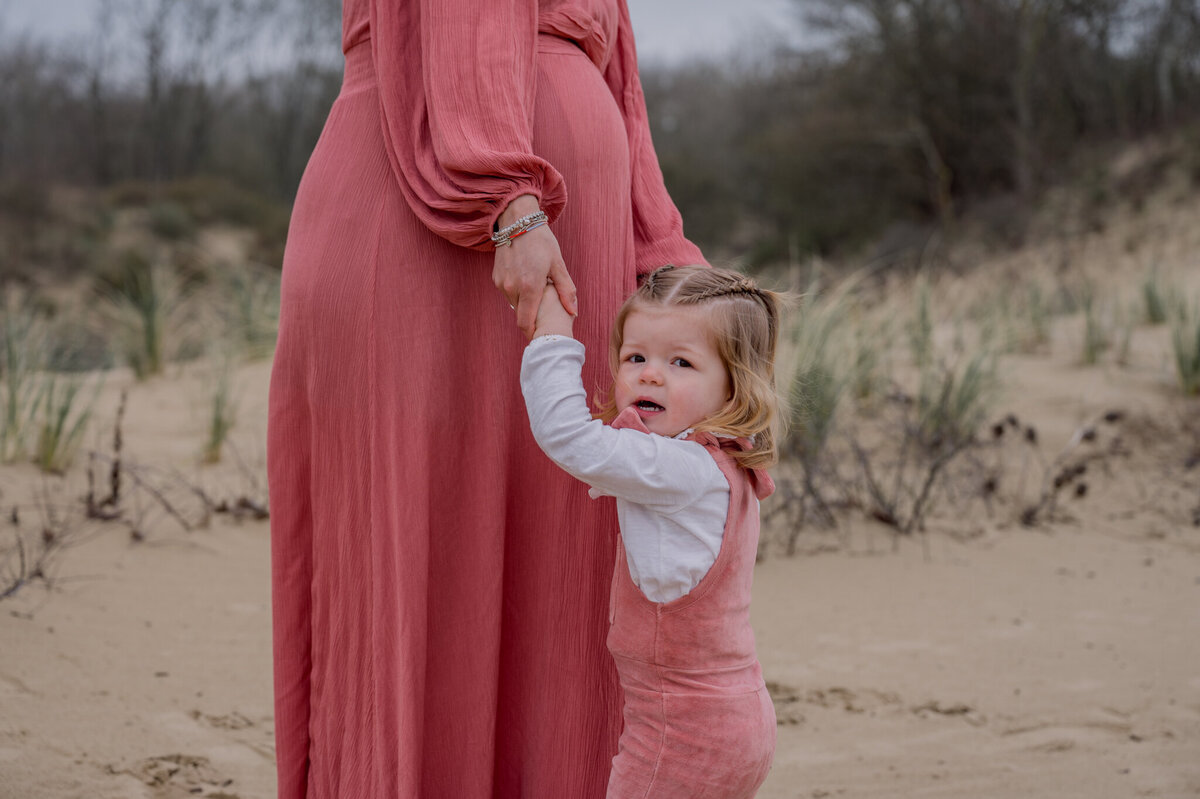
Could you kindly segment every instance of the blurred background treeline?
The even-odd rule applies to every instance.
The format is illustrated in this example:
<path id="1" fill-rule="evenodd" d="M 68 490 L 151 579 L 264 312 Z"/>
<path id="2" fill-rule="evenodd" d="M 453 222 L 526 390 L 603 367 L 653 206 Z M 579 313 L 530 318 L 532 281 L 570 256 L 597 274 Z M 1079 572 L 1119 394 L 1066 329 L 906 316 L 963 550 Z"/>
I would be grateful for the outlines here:
<path id="1" fill-rule="evenodd" d="M 715 264 L 734 264 L 800 296 L 781 337 L 779 381 L 788 423 L 763 550 L 848 547 L 846 518 L 864 518 L 902 535 L 923 531 L 930 518 L 961 535 L 982 534 L 983 522 L 960 523 L 982 507 L 989 523 L 1038 526 L 1070 519 L 1062 505 L 1098 492 L 1200 527 L 1194 475 L 1200 462 L 1200 275 L 1195 217 L 1200 207 L 1200 0 L 791 0 L 793 32 L 746 42 L 733 53 L 673 63 L 646 59 L 641 72 L 659 162 L 688 234 Z M 247 437 L 261 449 L 263 418 L 242 407 L 262 400 L 278 325 L 280 273 L 292 199 L 341 82 L 340 0 L 96 0 L 97 17 L 87 37 L 53 41 L 11 31 L 0 4 L 0 464 L 33 461 L 44 471 L 64 474 L 89 440 L 87 479 L 97 464 L 120 459 L 125 391 L 185 386 L 195 415 L 188 455 L 218 465 L 240 414 L 259 421 Z M 1162 498 L 1111 471 L 1100 484 L 1082 476 L 1130 455 L 1124 420 L 1137 440 Z M 252 512 L 266 512 L 260 459 L 250 463 L 234 458 Z M 75 508 L 89 520 L 125 518 L 139 536 L 145 526 L 116 507 L 116 480 L 108 496 Z M 17 575 L 19 586 L 56 550 L 28 529 L 35 565 Z M 109 449 L 86 432 L 97 414 L 116 429 Z M 1087 402 L 1126 384 L 1141 395 Z M 5 564 L 25 550 L 0 548 L 0 598 Z M 1162 407 L 1134 414 L 1146 397 Z"/>
<path id="2" fill-rule="evenodd" d="M 1128 186 L 1113 186 L 1101 176 L 1106 150 L 1147 134 L 1178 134 L 1172 156 L 1200 178 L 1200 8 L 1189 0 L 795 0 L 796 46 L 745 44 L 738 58 L 645 66 L 642 77 L 663 172 L 691 236 L 713 251 L 742 253 L 750 266 L 871 246 L 882 248 L 977 213 L 1000 244 L 1019 244 L 1032 211 L 1048 186 L 1079 182 L 1102 203 L 1105 192 L 1145 191 L 1155 165 Z M 9 275 L 33 269 L 71 270 L 88 258 L 87 236 L 47 241 L 38 232 L 53 215 L 54 187 L 101 189 L 108 206 L 151 206 L 161 227 L 185 232 L 189 224 L 224 220 L 256 228 L 260 259 L 278 265 L 290 199 L 340 82 L 339 1 L 324 0 L 103 0 L 88 41 L 63 44 L 0 31 L 0 270 Z M 81 224 L 104 236 L 104 215 Z"/>
<path id="3" fill-rule="evenodd" d="M 732 229 L 735 244 L 762 262 L 795 252 L 829 254 L 911 226 L 950 225 L 972 211 L 992 217 L 990 229 L 1009 244 L 1018 244 L 1032 209 L 1046 188 L 1064 181 L 1093 180 L 1097 193 L 1108 189 L 1096 170 L 1106 147 L 1152 133 L 1186 131 L 1191 168 L 1200 180 L 1200 144 L 1191 125 L 1200 109 L 1200 10 L 1194 0 L 796 0 L 799 18 L 818 46 L 759 54 L 738 65 L 699 63 L 643 75 L 663 169 L 693 234 L 709 245 L 721 244 Z"/>
<path id="4" fill-rule="evenodd" d="M 7 32 L 0 18 L 0 277 L 76 271 L 104 253 L 99 241 L 111 237 L 114 213 L 131 207 L 147 210 L 153 227 L 166 238 L 187 238 L 200 226 L 224 222 L 249 228 L 257 235 L 253 254 L 261 262 L 279 266 L 291 199 L 341 80 L 340 2 L 332 0 L 100 0 L 92 33 L 85 41 L 52 41 Z"/>

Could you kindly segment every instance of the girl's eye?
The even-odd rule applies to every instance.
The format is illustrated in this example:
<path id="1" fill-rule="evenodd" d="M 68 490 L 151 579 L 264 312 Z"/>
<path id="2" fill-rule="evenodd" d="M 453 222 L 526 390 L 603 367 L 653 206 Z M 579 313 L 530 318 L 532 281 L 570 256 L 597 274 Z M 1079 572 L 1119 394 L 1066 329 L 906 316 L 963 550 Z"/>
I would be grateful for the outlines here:
<path id="1" fill-rule="evenodd" d="M 692 364 L 687 360 L 680 357 L 681 358 L 676 358 L 671 362 L 675 365 L 685 368 L 691 368 Z"/>
<path id="2" fill-rule="evenodd" d="M 645 358 L 640 354 L 634 353 L 626 357 L 626 361 L 633 363 L 640 363 L 644 362 Z"/>

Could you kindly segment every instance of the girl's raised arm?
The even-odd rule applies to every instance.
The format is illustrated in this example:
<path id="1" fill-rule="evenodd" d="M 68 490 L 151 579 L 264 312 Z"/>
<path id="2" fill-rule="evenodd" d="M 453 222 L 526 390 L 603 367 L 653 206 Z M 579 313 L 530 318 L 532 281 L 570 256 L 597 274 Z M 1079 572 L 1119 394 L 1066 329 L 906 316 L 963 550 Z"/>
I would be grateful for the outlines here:
<path id="1" fill-rule="evenodd" d="M 667 438 L 628 429 L 617 430 L 591 418 L 580 376 L 584 355 L 583 345 L 571 338 L 555 337 L 535 340 L 526 350 L 522 361 L 521 382 L 534 438 L 543 451 L 561 468 L 601 492 L 667 511 L 684 507 L 714 488 L 727 488 L 727 483 L 712 458 L 700 444 Z"/>

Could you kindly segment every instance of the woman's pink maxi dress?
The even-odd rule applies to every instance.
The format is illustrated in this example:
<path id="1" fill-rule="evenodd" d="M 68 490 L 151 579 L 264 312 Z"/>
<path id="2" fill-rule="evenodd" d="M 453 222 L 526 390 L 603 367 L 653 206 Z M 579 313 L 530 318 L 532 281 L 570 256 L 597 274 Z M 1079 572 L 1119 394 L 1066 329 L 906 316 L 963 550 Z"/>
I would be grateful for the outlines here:
<path id="1" fill-rule="evenodd" d="M 620 692 L 605 642 L 616 524 L 613 504 L 588 500 L 585 487 L 550 464 L 529 435 L 518 379 L 523 340 L 504 297 L 491 285 L 490 227 L 508 200 L 528 192 L 539 196 L 580 293 L 578 336 L 592 352 L 604 352 L 610 320 L 638 274 L 666 263 L 700 262 L 663 187 L 648 132 L 625 0 L 344 0 L 345 81 L 298 191 L 284 263 L 280 336 L 271 386 L 269 440 L 275 630 L 276 741 L 280 797 L 403 799 L 411 797 L 602 797 L 620 729 Z M 584 373 L 589 389 L 607 382 L 604 359 L 594 359 Z"/>

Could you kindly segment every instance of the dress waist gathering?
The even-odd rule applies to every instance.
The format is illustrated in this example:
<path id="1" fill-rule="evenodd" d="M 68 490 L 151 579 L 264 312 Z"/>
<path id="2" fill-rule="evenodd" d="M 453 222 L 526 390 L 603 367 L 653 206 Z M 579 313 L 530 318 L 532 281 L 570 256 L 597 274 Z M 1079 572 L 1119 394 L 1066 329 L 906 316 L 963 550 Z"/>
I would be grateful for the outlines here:
<path id="1" fill-rule="evenodd" d="M 579 44 L 571 39 L 557 34 L 541 31 L 538 35 L 538 53 L 566 55 L 577 55 L 586 59 L 587 56 Z"/>

